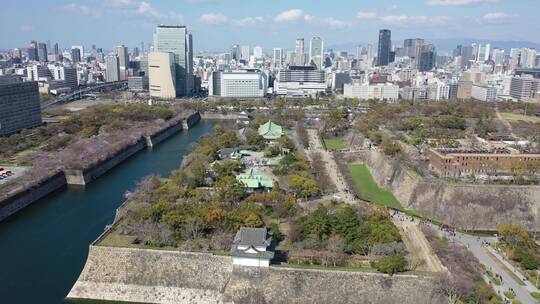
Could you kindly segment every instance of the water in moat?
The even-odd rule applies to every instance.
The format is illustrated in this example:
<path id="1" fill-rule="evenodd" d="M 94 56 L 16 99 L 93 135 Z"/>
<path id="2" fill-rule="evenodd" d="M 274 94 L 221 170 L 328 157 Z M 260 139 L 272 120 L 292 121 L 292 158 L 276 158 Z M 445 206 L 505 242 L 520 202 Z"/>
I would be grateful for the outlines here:
<path id="1" fill-rule="evenodd" d="M 136 183 L 144 177 L 153 174 L 167 177 L 172 169 L 179 168 L 182 158 L 197 139 L 212 130 L 213 122 L 202 121 L 190 131 L 177 134 L 153 148 L 141 151 L 85 187 L 68 187 L 37 202 L 4 221 L 0 223 L 0 303 L 7 304 L 30 303 L 34 304 L 65 303 L 64 299 L 77 279 L 85 263 L 88 253 L 89 244 L 103 232 L 106 225 L 112 223 L 116 208 L 124 201 L 123 196 L 126 190 L 133 189 Z"/>

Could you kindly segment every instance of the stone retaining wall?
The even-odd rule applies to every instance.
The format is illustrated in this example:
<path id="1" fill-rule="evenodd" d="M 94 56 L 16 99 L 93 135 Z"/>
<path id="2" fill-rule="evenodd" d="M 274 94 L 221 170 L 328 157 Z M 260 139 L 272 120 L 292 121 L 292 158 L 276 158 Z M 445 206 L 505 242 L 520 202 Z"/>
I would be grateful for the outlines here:
<path id="1" fill-rule="evenodd" d="M 178 123 L 151 135 L 148 135 L 144 137 L 146 146 L 148 147 L 152 147 L 158 144 L 167 139 L 173 135 L 181 131 L 182 131 L 182 124 L 183 123 L 179 122 Z"/>
<path id="2" fill-rule="evenodd" d="M 369 168 L 374 178 L 379 185 L 390 189 L 406 208 L 416 210 L 428 216 L 436 218 L 444 222 L 461 228 L 475 230 L 495 231 L 501 224 L 518 223 L 526 226 L 531 230 L 540 230 L 540 186 L 486 185 L 458 184 L 450 184 L 439 179 L 427 179 L 405 168 L 396 161 L 389 158 L 376 151 L 372 150 L 355 155 L 350 161 L 365 163 Z"/>
<path id="3" fill-rule="evenodd" d="M 183 125 L 182 125 L 184 130 L 188 130 L 197 124 L 198 124 L 201 119 L 201 116 L 199 112 L 195 112 L 195 113 L 191 115 L 186 119 L 183 121 Z"/>
<path id="4" fill-rule="evenodd" d="M 137 143 L 126 148 L 114 156 L 86 170 L 65 170 L 66 179 L 68 184 L 73 185 L 85 185 L 90 182 L 94 180 L 127 159 L 135 154 L 145 148 L 145 141 L 141 138 Z"/>
<path id="5" fill-rule="evenodd" d="M 91 246 L 87 262 L 78 280 L 69 293 L 68 298 L 154 303 L 171 303 L 190 304 L 194 303 L 277 304 L 285 303 L 302 304 L 316 304 L 375 303 L 402 304 L 443 303 L 434 291 L 434 278 L 430 276 L 402 275 L 391 276 L 375 273 L 284 268 L 280 267 L 260 268 L 233 267 L 231 257 L 198 253 L 95 246 Z"/>
<path id="6" fill-rule="evenodd" d="M 66 179 L 63 173 L 64 172 L 60 172 L 50 178 L 39 185 L 35 187 L 30 188 L 7 199 L 0 202 L 0 221 L 4 220 L 11 215 L 40 199 L 65 186 L 66 184 Z"/>

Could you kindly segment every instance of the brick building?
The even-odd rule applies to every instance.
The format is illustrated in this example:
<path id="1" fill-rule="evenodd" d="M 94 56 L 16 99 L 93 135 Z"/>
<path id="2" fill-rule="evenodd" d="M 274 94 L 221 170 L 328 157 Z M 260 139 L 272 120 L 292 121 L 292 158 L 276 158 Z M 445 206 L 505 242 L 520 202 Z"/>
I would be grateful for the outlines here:
<path id="1" fill-rule="evenodd" d="M 428 151 L 429 167 L 441 177 L 455 177 L 455 178 L 472 176 L 502 174 L 500 173 L 512 174 L 516 170 L 521 170 L 526 173 L 537 173 L 540 162 L 540 151 L 532 151 L 520 152 L 516 150 L 508 148 L 489 149 L 481 148 L 461 148 L 457 149 L 451 148 L 442 148 L 438 149 L 431 149 Z"/>

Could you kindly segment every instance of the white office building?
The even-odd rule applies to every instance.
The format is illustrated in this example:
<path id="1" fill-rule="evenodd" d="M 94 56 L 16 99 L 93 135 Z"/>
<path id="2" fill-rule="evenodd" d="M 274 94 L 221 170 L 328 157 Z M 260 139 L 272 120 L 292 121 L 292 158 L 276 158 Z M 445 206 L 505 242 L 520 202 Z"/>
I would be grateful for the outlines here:
<path id="1" fill-rule="evenodd" d="M 371 85 L 366 83 L 361 84 L 354 83 L 356 84 L 344 84 L 344 97 L 349 98 L 355 98 L 363 100 L 372 99 L 391 101 L 396 101 L 399 97 L 399 86 L 389 83 L 381 84 L 377 84 Z"/>
<path id="2" fill-rule="evenodd" d="M 301 98 L 310 96 L 314 98 L 317 94 L 326 92 L 327 86 L 325 72 L 321 70 L 316 70 L 315 67 L 305 66 L 292 66 L 288 69 L 284 70 L 280 70 L 274 84 L 274 90 L 276 94 L 286 96 L 292 98 Z"/>
<path id="3" fill-rule="evenodd" d="M 472 98 L 481 101 L 489 102 L 493 102 L 497 100 L 497 90 L 495 87 L 491 86 L 484 85 L 478 84 L 474 84 L 472 85 L 471 96 Z"/>
<path id="4" fill-rule="evenodd" d="M 209 96 L 217 96 L 231 98 L 260 98 L 266 96 L 267 86 L 267 79 L 266 74 L 259 70 L 237 70 L 233 71 L 213 72 L 209 83 Z"/>

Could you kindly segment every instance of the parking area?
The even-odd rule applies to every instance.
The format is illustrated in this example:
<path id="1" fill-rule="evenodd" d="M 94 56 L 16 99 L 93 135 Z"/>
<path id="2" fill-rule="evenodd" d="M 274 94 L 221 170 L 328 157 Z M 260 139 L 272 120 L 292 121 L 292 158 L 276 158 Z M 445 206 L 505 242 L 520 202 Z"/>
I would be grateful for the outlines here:
<path id="1" fill-rule="evenodd" d="M 6 183 L 6 182 L 14 179 L 18 177 L 24 173 L 29 168 L 25 167 L 17 167 L 5 165 L 0 165 L 0 184 Z"/>

